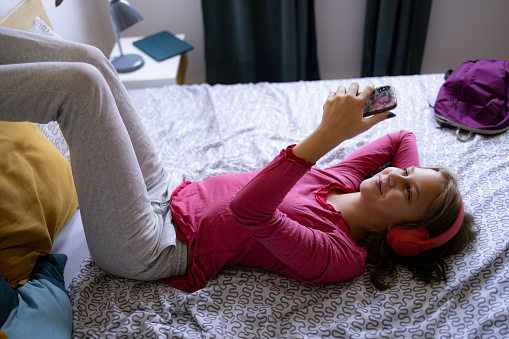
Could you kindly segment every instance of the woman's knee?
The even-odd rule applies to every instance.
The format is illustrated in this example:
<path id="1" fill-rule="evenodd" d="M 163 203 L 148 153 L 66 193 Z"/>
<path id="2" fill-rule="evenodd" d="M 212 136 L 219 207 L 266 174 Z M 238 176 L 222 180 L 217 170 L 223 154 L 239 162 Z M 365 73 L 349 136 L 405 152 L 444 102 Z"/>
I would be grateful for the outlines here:
<path id="1" fill-rule="evenodd" d="M 92 64 L 99 62 L 107 61 L 106 57 L 104 55 L 97 47 L 85 44 L 81 44 L 79 50 L 79 55 L 81 60 L 76 60 L 79 61 L 84 62 Z"/>
<path id="2" fill-rule="evenodd" d="M 65 78 L 69 79 L 69 86 L 72 88 L 78 87 L 82 91 L 88 92 L 87 88 L 88 89 L 93 90 L 103 87 L 107 85 L 104 78 L 99 70 L 95 67 L 87 63 L 79 62 L 74 63 L 69 63 L 65 70 L 61 72 L 65 74 Z"/>
<path id="3" fill-rule="evenodd" d="M 104 100 L 111 95 L 111 91 L 106 81 L 100 71 L 95 67 L 87 63 L 59 63 L 54 75 L 55 82 L 59 83 L 60 93 L 66 93 L 69 99 L 73 99 L 68 102 L 79 102 L 89 107 L 102 103 L 103 106 L 106 102 Z"/>
<path id="4" fill-rule="evenodd" d="M 105 56 L 97 47 L 85 44 L 76 43 L 72 45 L 72 49 L 73 61 L 77 62 L 86 63 L 92 65 L 96 68 L 102 73 L 111 71 L 113 68 L 110 62 Z"/>

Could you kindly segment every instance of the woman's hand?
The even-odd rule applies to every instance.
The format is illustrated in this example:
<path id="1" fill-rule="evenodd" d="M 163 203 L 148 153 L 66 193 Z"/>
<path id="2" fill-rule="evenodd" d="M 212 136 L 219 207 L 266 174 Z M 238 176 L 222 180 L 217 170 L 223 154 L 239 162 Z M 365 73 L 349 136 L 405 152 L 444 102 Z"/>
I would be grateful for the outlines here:
<path id="1" fill-rule="evenodd" d="M 374 90 L 374 86 L 370 84 L 360 93 L 358 93 L 359 85 L 354 82 L 349 86 L 348 90 L 343 86 L 339 86 L 336 92 L 330 93 L 325 104 L 321 123 L 316 130 L 293 149 L 293 153 L 312 163 L 316 162 L 324 155 L 344 141 L 353 137 L 369 129 L 377 123 L 386 119 L 392 113 L 388 112 L 380 113 L 368 118 L 363 118 L 363 109 L 369 97 Z"/>

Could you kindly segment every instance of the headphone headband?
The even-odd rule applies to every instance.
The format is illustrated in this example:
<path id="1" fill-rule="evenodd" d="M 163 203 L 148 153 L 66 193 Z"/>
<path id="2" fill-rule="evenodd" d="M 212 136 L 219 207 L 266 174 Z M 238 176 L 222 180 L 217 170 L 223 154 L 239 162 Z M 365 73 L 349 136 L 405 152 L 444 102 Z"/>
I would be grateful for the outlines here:
<path id="1" fill-rule="evenodd" d="M 438 247 L 444 244 L 453 238 L 459 230 L 463 222 L 464 216 L 464 208 L 462 199 L 459 190 L 460 202 L 459 211 L 457 216 L 451 227 L 441 234 L 433 238 L 429 239 L 429 232 L 424 228 L 415 230 L 411 230 L 403 228 L 400 226 L 390 228 L 387 233 L 386 240 L 389 246 L 393 249 L 396 254 L 403 256 L 414 256 L 419 254 L 423 251 Z"/>

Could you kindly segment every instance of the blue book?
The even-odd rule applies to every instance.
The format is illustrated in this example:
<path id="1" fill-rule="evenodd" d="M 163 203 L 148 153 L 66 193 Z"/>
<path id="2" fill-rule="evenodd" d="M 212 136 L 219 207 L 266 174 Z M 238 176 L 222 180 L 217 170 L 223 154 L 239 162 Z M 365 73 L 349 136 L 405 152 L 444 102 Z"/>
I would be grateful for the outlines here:
<path id="1" fill-rule="evenodd" d="M 157 61 L 161 61 L 179 54 L 192 50 L 194 47 L 186 42 L 181 40 L 167 31 L 164 31 L 133 42 L 134 45 Z"/>

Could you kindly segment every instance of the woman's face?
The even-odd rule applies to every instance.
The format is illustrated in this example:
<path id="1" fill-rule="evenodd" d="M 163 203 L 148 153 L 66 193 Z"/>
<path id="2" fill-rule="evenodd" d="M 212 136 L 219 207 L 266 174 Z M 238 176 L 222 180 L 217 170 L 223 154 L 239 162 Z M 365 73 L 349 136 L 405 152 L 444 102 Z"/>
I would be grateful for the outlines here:
<path id="1" fill-rule="evenodd" d="M 371 214 L 387 226 L 391 226 L 406 223 L 417 222 L 423 219 L 426 212 L 432 203 L 440 194 L 445 180 L 440 173 L 432 169 L 419 168 L 413 167 L 402 169 L 392 167 L 388 167 L 373 177 L 362 182 L 360 186 L 361 198 L 364 203 L 367 203 Z"/>

